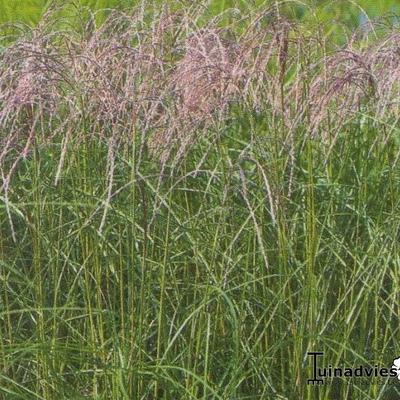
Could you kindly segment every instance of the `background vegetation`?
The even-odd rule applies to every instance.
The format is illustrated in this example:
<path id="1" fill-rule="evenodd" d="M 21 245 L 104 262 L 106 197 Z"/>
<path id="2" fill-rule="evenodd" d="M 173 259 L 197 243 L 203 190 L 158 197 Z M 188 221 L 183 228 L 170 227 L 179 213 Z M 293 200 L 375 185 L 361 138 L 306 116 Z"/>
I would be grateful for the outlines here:
<path id="1" fill-rule="evenodd" d="M 294 16 L 301 19 L 307 19 L 310 15 L 317 14 L 319 21 L 333 23 L 339 25 L 343 24 L 355 26 L 360 22 L 360 13 L 365 12 L 369 18 L 374 18 L 389 13 L 397 14 L 399 11 L 400 4 L 395 0 L 383 0 L 379 1 L 369 0 L 350 1 L 346 0 L 333 1 L 329 0 L 307 0 L 303 1 L 284 1 L 276 2 L 281 6 L 287 3 L 289 12 Z M 32 25 L 36 25 L 46 8 L 54 1 L 50 0 L 16 0 L 12 1 L 0 0 L 0 22 L 21 21 Z M 72 3 L 76 6 L 86 6 L 93 10 L 99 10 L 109 8 L 116 8 L 125 9 L 134 7 L 142 3 L 137 0 L 74 0 Z M 229 8 L 236 7 L 243 9 L 260 6 L 268 2 L 257 0 L 250 2 L 245 2 L 234 0 L 212 0 L 207 3 L 209 10 L 217 13 Z M 169 2 L 179 8 L 187 7 L 190 3 L 190 1 Z M 161 3 L 156 1 L 152 1 L 153 6 L 158 7 Z M 275 2 L 269 2 L 271 4 Z"/>

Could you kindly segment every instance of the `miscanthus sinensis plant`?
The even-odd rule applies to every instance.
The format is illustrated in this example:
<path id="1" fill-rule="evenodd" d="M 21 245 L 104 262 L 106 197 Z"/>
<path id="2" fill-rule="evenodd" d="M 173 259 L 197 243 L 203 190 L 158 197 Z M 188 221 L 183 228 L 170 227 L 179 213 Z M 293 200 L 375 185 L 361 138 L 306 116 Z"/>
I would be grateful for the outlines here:
<path id="1" fill-rule="evenodd" d="M 148 22 L 140 9 L 129 14 L 115 11 L 97 28 L 94 15 L 89 14 L 89 22 L 79 30 L 55 30 L 57 13 L 51 8 L 38 26 L 19 34 L 11 45 L 4 46 L 1 53 L 1 74 L 0 123 L 4 132 L 1 143 L 2 190 L 6 189 L 19 160 L 28 155 L 40 132 L 41 141 L 50 141 L 61 132 L 65 152 L 74 126 L 86 120 L 88 131 L 73 135 L 108 141 L 110 150 L 108 170 L 112 180 L 112 153 L 119 144 L 140 137 L 142 146 L 147 148 L 163 165 L 169 158 L 181 159 L 198 137 L 204 136 L 210 127 L 223 123 L 233 109 L 240 107 L 243 112 L 269 113 L 271 119 L 284 125 L 282 141 L 292 147 L 297 128 L 305 126 L 310 136 L 326 138 L 326 131 L 339 131 L 364 104 L 371 104 L 370 110 L 378 119 L 396 118 L 398 91 L 398 34 L 385 27 L 370 28 L 374 34 L 379 29 L 387 33 L 369 45 L 361 46 L 357 33 L 350 38 L 347 45 L 342 49 L 327 48 L 326 43 L 302 32 L 296 24 L 276 14 L 275 8 L 261 10 L 255 15 L 242 15 L 236 10 L 229 10 L 231 23 L 220 28 L 218 16 L 199 25 L 198 21 L 202 16 L 202 7 L 172 13 L 165 7 Z M 64 151 L 60 160 L 56 182 L 61 171 L 65 155 Z M 326 129 L 329 115 L 336 122 Z"/>
<path id="2" fill-rule="evenodd" d="M 196 2 L 189 7 L 151 9 L 143 5 L 128 12 L 112 11 L 101 25 L 87 9 L 72 20 L 54 6 L 35 28 L 5 25 L 0 50 L 0 393 L 10 399 L 94 398 L 99 399 L 263 399 L 398 398 L 398 388 L 381 385 L 328 385 L 316 391 L 307 386 L 307 351 L 324 350 L 327 363 L 388 363 L 398 354 L 398 251 L 399 145 L 398 134 L 400 58 L 399 35 L 396 29 L 379 21 L 350 34 L 345 44 L 336 47 L 317 25 L 312 31 L 282 14 L 276 4 L 243 14 L 234 9 L 210 16 L 205 5 Z"/>

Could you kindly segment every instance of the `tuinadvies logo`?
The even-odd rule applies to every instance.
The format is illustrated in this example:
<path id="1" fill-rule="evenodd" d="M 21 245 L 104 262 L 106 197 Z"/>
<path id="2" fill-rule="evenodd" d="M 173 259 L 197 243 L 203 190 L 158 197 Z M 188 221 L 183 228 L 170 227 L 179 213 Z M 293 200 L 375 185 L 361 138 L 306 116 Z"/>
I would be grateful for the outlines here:
<path id="1" fill-rule="evenodd" d="M 308 352 L 307 355 L 311 364 L 312 376 L 307 380 L 307 384 L 312 385 L 321 385 L 325 384 L 327 379 L 332 378 L 367 378 L 371 379 L 382 378 L 396 378 L 400 381 L 400 357 L 393 360 L 393 364 L 391 368 L 381 367 L 377 365 L 372 366 L 360 365 L 353 368 L 337 366 L 333 367 L 332 365 L 325 366 L 323 363 L 324 352 Z"/>

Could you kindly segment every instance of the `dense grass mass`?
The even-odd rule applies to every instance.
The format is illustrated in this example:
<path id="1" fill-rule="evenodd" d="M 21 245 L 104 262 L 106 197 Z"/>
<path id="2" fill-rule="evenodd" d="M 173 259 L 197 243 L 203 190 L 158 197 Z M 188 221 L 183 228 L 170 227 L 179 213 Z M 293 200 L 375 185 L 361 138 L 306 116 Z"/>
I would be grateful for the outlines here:
<path id="1" fill-rule="evenodd" d="M 397 378 L 383 379 L 326 378 L 326 385 L 316 386 L 306 384 L 312 373 L 308 351 L 323 351 L 325 366 L 356 368 L 361 365 L 390 368 L 398 355 L 400 273 L 399 264 L 400 192 L 399 87 L 400 67 L 399 37 L 392 17 L 363 24 L 358 30 L 345 32 L 346 42 L 337 48 L 322 29 L 290 18 L 290 5 L 274 3 L 239 14 L 234 10 L 211 12 L 197 3 L 185 9 L 140 7 L 129 12 L 111 12 L 102 25 L 86 8 L 70 27 L 65 9 L 51 8 L 34 29 L 6 26 L 0 53 L 0 399 L 242 399 L 399 399 L 400 383 Z"/>

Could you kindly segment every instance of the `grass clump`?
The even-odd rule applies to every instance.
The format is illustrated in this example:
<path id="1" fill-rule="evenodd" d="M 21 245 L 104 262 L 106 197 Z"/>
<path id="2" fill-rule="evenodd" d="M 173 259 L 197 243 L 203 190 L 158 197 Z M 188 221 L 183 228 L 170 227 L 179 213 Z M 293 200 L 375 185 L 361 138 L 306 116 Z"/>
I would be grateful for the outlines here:
<path id="1" fill-rule="evenodd" d="M 95 18 L 72 30 L 50 12 L 39 25 L 1 48 L 0 59 L 1 222 L 0 250 L 0 392 L 6 399 L 318 399 L 396 399 L 399 391 L 394 379 L 368 385 L 344 379 L 327 379 L 331 385 L 315 387 L 306 384 L 311 375 L 306 352 L 322 350 L 327 364 L 356 368 L 360 364 L 390 368 L 398 353 L 398 217 L 399 144 L 397 136 L 398 59 L 397 34 L 392 28 L 376 25 L 372 34 L 350 35 L 346 46 L 338 50 L 318 32 L 306 34 L 301 25 L 278 13 L 275 5 L 243 16 L 231 11 L 229 26 L 219 24 L 226 14 L 211 17 L 198 5 L 182 11 L 169 11 L 166 6 L 156 16 L 140 8 L 129 13 L 115 12 L 99 27 Z"/>

